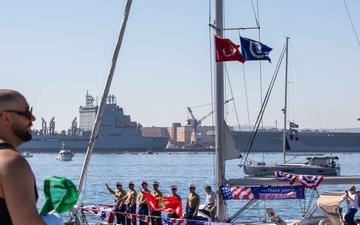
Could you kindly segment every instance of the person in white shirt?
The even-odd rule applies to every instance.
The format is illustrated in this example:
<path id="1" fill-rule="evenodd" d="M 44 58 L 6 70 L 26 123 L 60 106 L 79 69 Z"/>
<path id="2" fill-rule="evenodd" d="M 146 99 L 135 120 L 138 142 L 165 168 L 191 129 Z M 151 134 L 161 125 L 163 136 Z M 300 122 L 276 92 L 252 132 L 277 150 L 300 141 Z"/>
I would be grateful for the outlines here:
<path id="1" fill-rule="evenodd" d="M 208 216 L 213 220 L 214 218 L 214 214 L 216 210 L 216 194 L 212 191 L 211 186 L 206 186 L 205 188 L 206 196 L 206 200 L 203 207 L 200 211 L 204 213 Z"/>
<path id="2" fill-rule="evenodd" d="M 354 217 L 356 213 L 358 210 L 358 196 L 356 192 L 356 189 L 354 185 L 351 185 L 349 189 L 349 193 L 348 191 L 345 191 L 345 194 L 342 195 L 343 199 L 346 199 L 348 211 L 346 213 L 344 218 L 347 225 L 355 225 L 354 221 Z"/>

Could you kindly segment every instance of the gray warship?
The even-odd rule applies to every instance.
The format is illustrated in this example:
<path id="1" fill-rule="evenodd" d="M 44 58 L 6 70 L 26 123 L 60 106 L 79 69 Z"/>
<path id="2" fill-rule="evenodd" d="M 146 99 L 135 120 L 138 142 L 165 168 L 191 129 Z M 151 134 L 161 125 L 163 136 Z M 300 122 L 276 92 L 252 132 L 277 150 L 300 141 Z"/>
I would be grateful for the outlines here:
<path id="1" fill-rule="evenodd" d="M 116 102 L 116 97 L 113 95 L 109 95 L 106 102 L 103 116 L 97 139 L 94 148 L 94 152 L 105 152 L 109 153 L 118 152 L 136 152 L 152 150 L 164 150 L 168 142 L 169 137 L 146 137 L 142 135 L 141 129 L 141 125 L 131 119 L 129 115 L 124 115 L 123 108 L 119 107 Z M 39 130 L 33 129 L 33 137 L 31 141 L 25 143 L 19 147 L 19 151 L 44 152 L 52 152 L 57 153 L 63 144 L 73 152 L 85 152 L 89 143 L 91 132 L 99 107 L 100 106 L 94 105 L 95 98 L 87 93 L 85 97 L 86 98 L 85 105 L 79 107 L 79 117 L 80 121 L 79 128 L 77 125 L 77 118 L 74 119 L 70 128 L 59 133 L 55 132 L 55 120 L 53 117 L 48 128 L 44 119 L 42 117 L 42 129 Z"/>
<path id="2" fill-rule="evenodd" d="M 318 152 L 326 153 L 335 152 L 341 153 L 342 152 L 360 152 L 360 133 L 350 132 L 333 132 L 329 131 L 319 132 L 299 132 L 294 135 L 290 129 L 287 133 L 287 152 L 317 153 Z M 258 132 L 255 138 L 252 146 L 250 152 L 283 152 L 283 131 L 277 130 L 269 130 L 267 131 Z M 248 144 L 252 133 L 248 131 L 240 132 L 235 130 L 232 134 L 237 145 L 243 154 L 248 148 Z"/>

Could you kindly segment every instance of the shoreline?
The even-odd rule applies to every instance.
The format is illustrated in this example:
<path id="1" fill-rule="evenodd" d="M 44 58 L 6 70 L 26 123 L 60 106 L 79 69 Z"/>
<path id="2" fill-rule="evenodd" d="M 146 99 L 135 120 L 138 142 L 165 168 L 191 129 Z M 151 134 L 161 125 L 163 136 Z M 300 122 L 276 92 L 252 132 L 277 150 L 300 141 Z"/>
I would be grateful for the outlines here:
<path id="1" fill-rule="evenodd" d="M 190 148 L 185 149 L 179 148 L 167 148 L 165 149 L 146 149 L 148 150 L 140 149 L 134 149 L 130 150 L 122 149 L 115 150 L 103 149 L 94 149 L 92 154 L 147 154 L 151 155 L 151 151 L 154 155 L 154 153 L 215 153 L 215 148 L 194 148 L 190 149 Z M 298 153 L 306 155 L 322 154 L 343 153 L 360 153 L 360 148 L 359 151 L 333 151 L 329 150 L 325 151 L 326 150 L 310 151 L 287 151 L 287 154 L 291 155 L 292 154 L 298 154 Z M 24 152 L 26 151 L 32 153 L 58 153 L 61 149 L 46 149 L 48 150 L 40 149 L 30 149 L 26 148 L 26 149 L 19 148 L 18 151 L 20 152 Z M 282 150 L 275 150 L 261 151 L 253 150 L 248 154 L 257 153 L 282 153 Z M 69 149 L 74 153 L 86 153 L 86 149 L 81 150 L 77 149 Z M 241 152 L 241 154 L 245 154 L 245 152 Z"/>

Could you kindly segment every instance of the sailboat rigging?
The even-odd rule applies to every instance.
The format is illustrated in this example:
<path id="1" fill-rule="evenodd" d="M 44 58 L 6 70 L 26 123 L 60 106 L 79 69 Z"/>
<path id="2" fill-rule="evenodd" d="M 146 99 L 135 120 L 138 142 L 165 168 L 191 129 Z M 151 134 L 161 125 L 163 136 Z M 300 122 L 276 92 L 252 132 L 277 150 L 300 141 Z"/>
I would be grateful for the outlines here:
<path id="1" fill-rule="evenodd" d="M 271 180 L 244 179 L 240 180 L 233 179 L 227 180 L 225 178 L 225 162 L 228 158 L 227 151 L 225 151 L 231 141 L 232 136 L 229 134 L 226 123 L 224 121 L 224 105 L 225 101 L 224 94 L 224 69 L 223 62 L 217 62 L 215 66 L 215 141 L 216 165 L 215 172 L 217 199 L 217 221 L 222 222 L 227 222 L 226 213 L 226 200 L 224 200 L 221 192 L 221 188 L 226 185 L 252 185 L 259 181 L 258 185 L 271 184 L 271 182 L 275 183 L 274 178 Z M 123 23 L 116 48 L 113 58 L 109 75 L 104 92 L 102 100 L 102 104 L 106 101 L 116 64 L 117 56 L 119 52 L 126 23 L 132 0 L 128 0 L 124 14 Z M 102 114 L 104 110 L 103 106 L 101 106 L 96 118 L 96 122 L 94 126 L 85 159 L 84 165 L 78 187 L 78 192 L 80 193 L 89 162 L 93 147 L 97 137 L 97 132 L 101 122 Z M 223 36 L 223 0 L 215 0 L 215 30 L 216 36 L 221 37 Z M 75 216 L 80 224 L 79 217 L 79 209 L 72 210 L 72 215 Z M 344 181 L 345 182 L 351 181 L 356 178 L 352 177 L 348 180 Z M 357 182 L 360 182 L 359 178 Z"/>
<path id="2" fill-rule="evenodd" d="M 98 133 L 103 115 L 106 101 L 108 97 L 111 84 L 114 74 L 117 62 L 118 57 L 122 43 L 130 10 L 132 2 L 132 0 L 127 0 L 124 12 L 120 30 L 116 46 L 113 55 L 109 72 L 108 76 L 102 97 L 98 113 L 96 114 L 95 123 L 92 130 L 88 146 L 86 153 L 85 158 L 78 185 L 77 188 L 79 196 L 80 195 L 85 178 L 90 161 L 93 150 L 96 140 L 98 136 Z M 70 211 L 70 222 L 73 218 L 78 223 L 82 220 L 87 223 L 86 218 L 83 213 L 79 208 L 75 208 Z"/>
<path id="3" fill-rule="evenodd" d="M 288 72 L 288 47 L 289 37 L 287 37 L 285 47 L 283 53 L 285 53 L 285 96 L 284 107 L 282 110 L 284 115 L 283 117 L 284 121 L 283 134 L 282 138 L 283 144 L 283 149 L 282 153 L 283 157 L 283 163 L 274 165 L 268 165 L 264 162 L 258 163 L 250 161 L 247 161 L 243 164 L 238 165 L 243 168 L 244 176 L 273 176 L 274 171 L 297 174 L 317 175 L 332 176 L 340 176 L 340 169 L 339 158 L 336 156 L 312 156 L 307 158 L 308 161 L 304 163 L 290 163 L 286 162 L 287 152 L 290 148 L 287 137 L 288 137 L 287 120 L 287 101 Z M 291 123 L 290 126 L 291 130 L 293 130 L 294 123 Z M 247 153 L 248 154 L 251 149 L 251 144 Z M 268 95 L 264 98 L 267 99 Z M 282 61 L 283 57 L 280 58 Z M 255 132 L 253 139 L 256 134 Z M 261 114 L 264 112 L 262 110 Z"/>

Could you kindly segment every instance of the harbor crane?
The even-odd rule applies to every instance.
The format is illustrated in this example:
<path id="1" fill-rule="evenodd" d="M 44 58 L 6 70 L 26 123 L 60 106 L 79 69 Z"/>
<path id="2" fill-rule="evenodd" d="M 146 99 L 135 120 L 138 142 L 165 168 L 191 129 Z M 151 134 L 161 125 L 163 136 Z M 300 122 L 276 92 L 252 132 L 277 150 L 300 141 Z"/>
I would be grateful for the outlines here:
<path id="1" fill-rule="evenodd" d="M 196 119 L 190 107 L 187 107 L 189 113 L 191 117 L 191 118 L 186 120 L 187 124 L 188 125 L 192 126 L 193 130 L 193 132 L 191 136 L 191 143 L 186 146 L 192 148 L 198 148 L 203 146 L 200 144 L 201 136 L 197 131 L 198 126 L 201 125 L 202 121 L 204 120 L 213 114 L 214 110 L 213 110 L 204 116 L 200 119 Z M 226 100 L 224 104 L 226 104 L 234 99 L 232 98 L 228 100 Z"/>

